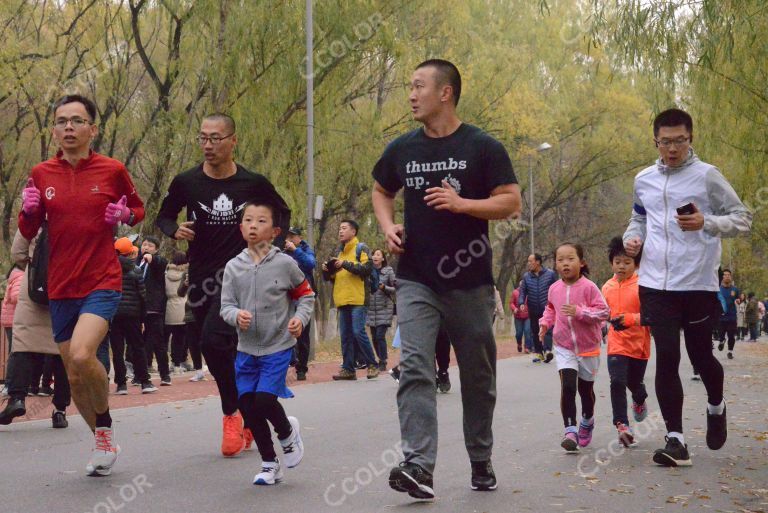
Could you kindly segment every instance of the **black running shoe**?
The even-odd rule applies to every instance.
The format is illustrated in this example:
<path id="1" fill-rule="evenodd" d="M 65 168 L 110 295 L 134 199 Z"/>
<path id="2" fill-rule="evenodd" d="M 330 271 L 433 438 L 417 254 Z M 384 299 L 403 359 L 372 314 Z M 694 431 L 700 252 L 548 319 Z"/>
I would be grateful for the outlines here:
<path id="1" fill-rule="evenodd" d="M 719 341 L 718 347 L 717 345 L 719 351 L 723 351 L 725 343 L 722 341 L 720 343 Z"/>
<path id="2" fill-rule="evenodd" d="M 545 363 L 549 363 L 553 360 L 554 356 L 552 352 L 553 351 L 547 351 L 545 356 L 544 361 Z"/>
<path id="3" fill-rule="evenodd" d="M 676 437 L 665 437 L 667 443 L 666 444 L 665 448 L 655 450 L 653 457 L 653 461 L 660 465 L 669 467 L 688 466 L 692 465 L 687 447 L 687 445 L 683 445 Z"/>
<path id="4" fill-rule="evenodd" d="M 709 449 L 714 450 L 718 450 L 725 444 L 727 437 L 727 430 L 726 405 L 721 415 L 711 414 L 707 410 L 707 425 L 706 442 Z"/>
<path id="5" fill-rule="evenodd" d="M 68 428 L 68 421 L 65 412 L 54 410 L 52 417 L 52 427 L 56 429 Z"/>
<path id="6" fill-rule="evenodd" d="M 402 462 L 399 467 L 393 468 L 390 473 L 389 480 L 390 487 L 396 491 L 408 493 L 412 497 L 419 499 L 433 499 L 435 496 L 433 489 L 433 476 L 419 465 L 407 462 Z"/>
<path id="7" fill-rule="evenodd" d="M 4 409 L 0 413 L 0 425 L 9 425 L 15 417 L 24 416 L 26 413 L 25 402 L 21 399 L 13 399 L 11 398 Z"/>
<path id="8" fill-rule="evenodd" d="M 438 371 L 436 378 L 436 383 L 438 390 L 442 393 L 447 393 L 451 390 L 451 385 L 449 375 L 447 371 Z"/>
<path id="9" fill-rule="evenodd" d="M 472 473 L 471 482 L 471 486 L 472 490 L 481 491 L 491 491 L 497 489 L 497 480 L 490 460 L 482 461 L 471 462 Z"/>

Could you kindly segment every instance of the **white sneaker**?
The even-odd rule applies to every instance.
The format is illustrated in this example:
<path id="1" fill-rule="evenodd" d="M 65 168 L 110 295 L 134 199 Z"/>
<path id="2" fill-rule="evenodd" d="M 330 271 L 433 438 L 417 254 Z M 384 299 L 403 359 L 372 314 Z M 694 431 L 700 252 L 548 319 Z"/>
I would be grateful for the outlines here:
<path id="1" fill-rule="evenodd" d="M 7 386 L 4 385 L 0 391 L 0 396 L 5 397 L 9 396 L 8 395 L 8 390 Z"/>
<path id="2" fill-rule="evenodd" d="M 173 371 L 174 374 L 178 375 L 182 375 L 185 371 L 185 369 L 181 366 L 174 366 Z"/>
<path id="3" fill-rule="evenodd" d="M 290 415 L 288 419 L 292 427 L 292 431 L 288 438 L 284 440 L 279 440 L 283 450 L 285 463 L 288 468 L 293 468 L 299 465 L 304 455 L 304 448 L 302 439 L 300 433 L 300 425 L 298 419 Z"/>
<path id="4" fill-rule="evenodd" d="M 204 370 L 200 369 L 202 370 L 195 371 L 195 374 L 190 378 L 189 382 L 194 382 L 205 381 L 206 379 Z"/>
<path id="5" fill-rule="evenodd" d="M 283 471 L 280 463 L 278 459 L 274 462 L 261 462 L 261 472 L 255 475 L 253 481 L 253 485 L 273 485 L 283 479 Z"/>
<path id="6" fill-rule="evenodd" d="M 132 380 L 135 376 L 133 365 L 131 362 L 125 362 L 126 370 L 126 379 L 128 380 Z"/>
<path id="7" fill-rule="evenodd" d="M 121 450 L 118 444 L 113 444 L 112 440 L 113 432 L 112 428 L 98 427 L 95 432 L 95 448 L 92 450 L 91 457 L 86 467 L 87 476 L 107 476 L 111 474 L 112 468 L 116 461 Z"/>

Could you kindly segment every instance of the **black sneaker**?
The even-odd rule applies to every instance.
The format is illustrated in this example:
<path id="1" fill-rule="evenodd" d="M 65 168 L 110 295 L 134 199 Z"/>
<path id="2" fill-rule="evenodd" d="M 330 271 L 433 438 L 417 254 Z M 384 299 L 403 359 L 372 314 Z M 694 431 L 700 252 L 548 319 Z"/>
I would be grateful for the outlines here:
<path id="1" fill-rule="evenodd" d="M 721 415 L 711 414 L 707 410 L 707 425 L 706 442 L 709 449 L 714 450 L 718 450 L 725 444 L 727 437 L 727 428 L 726 405 Z"/>
<path id="2" fill-rule="evenodd" d="M 732 353 L 730 350 L 727 354 L 727 358 L 729 359 L 733 359 L 734 358 Z"/>
<path id="3" fill-rule="evenodd" d="M 147 394 L 157 392 L 158 389 L 150 382 L 146 382 L 146 383 L 141 384 L 141 393 L 143 394 Z"/>
<path id="4" fill-rule="evenodd" d="M 687 445 L 683 445 L 676 437 L 665 437 L 667 443 L 664 449 L 658 449 L 654 452 L 653 459 L 654 462 L 660 465 L 669 467 L 688 466 L 692 465 L 687 447 Z"/>
<path id="5" fill-rule="evenodd" d="M 41 387 L 37 394 L 39 396 L 45 397 L 49 397 L 53 395 L 54 391 L 52 387 L 48 386 L 45 386 Z"/>
<path id="6" fill-rule="evenodd" d="M 10 399 L 4 409 L 0 413 L 0 425 L 9 425 L 15 417 L 26 415 L 25 401 L 21 399 Z"/>
<path id="7" fill-rule="evenodd" d="M 394 367 L 388 371 L 391 377 L 398 383 L 399 383 L 400 379 L 400 371 L 399 366 Z"/>
<path id="8" fill-rule="evenodd" d="M 719 351 L 723 351 L 725 343 L 723 342 L 725 341 L 721 341 L 720 343 L 719 341 L 718 347 L 717 345 Z"/>
<path id="9" fill-rule="evenodd" d="M 402 462 L 399 467 L 393 468 L 390 473 L 389 480 L 390 487 L 396 491 L 408 493 L 412 497 L 419 499 L 433 499 L 435 496 L 433 489 L 433 476 L 419 465 L 407 462 Z"/>
<path id="10" fill-rule="evenodd" d="M 126 395 L 128 394 L 127 385 L 125 384 L 117 384 L 115 394 L 118 395 Z"/>
<path id="11" fill-rule="evenodd" d="M 52 417 L 52 428 L 60 429 L 68 427 L 68 423 L 65 412 L 54 410 Z"/>
<path id="12" fill-rule="evenodd" d="M 553 360 L 554 356 L 552 352 L 553 351 L 547 351 L 545 356 L 544 361 L 545 363 L 549 363 Z"/>
<path id="13" fill-rule="evenodd" d="M 449 375 L 447 371 L 438 371 L 436 378 L 436 383 L 438 390 L 442 393 L 447 393 L 451 390 L 451 385 Z"/>
<path id="14" fill-rule="evenodd" d="M 471 482 L 471 486 L 472 490 L 481 491 L 489 491 L 497 489 L 497 482 L 493 468 L 490 460 L 485 461 L 475 461 L 471 462 L 472 473 Z"/>
<path id="15" fill-rule="evenodd" d="M 297 371 L 297 381 L 306 381 L 306 372 Z"/>

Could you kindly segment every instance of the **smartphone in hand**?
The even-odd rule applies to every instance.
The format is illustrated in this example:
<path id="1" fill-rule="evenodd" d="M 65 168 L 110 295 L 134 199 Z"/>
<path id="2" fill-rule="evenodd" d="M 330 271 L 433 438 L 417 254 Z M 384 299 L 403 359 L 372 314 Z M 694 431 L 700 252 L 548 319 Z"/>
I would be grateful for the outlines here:
<path id="1" fill-rule="evenodd" d="M 691 215 L 695 213 L 695 208 L 692 202 L 689 202 L 676 208 L 676 210 L 677 214 L 681 216 L 684 215 Z"/>

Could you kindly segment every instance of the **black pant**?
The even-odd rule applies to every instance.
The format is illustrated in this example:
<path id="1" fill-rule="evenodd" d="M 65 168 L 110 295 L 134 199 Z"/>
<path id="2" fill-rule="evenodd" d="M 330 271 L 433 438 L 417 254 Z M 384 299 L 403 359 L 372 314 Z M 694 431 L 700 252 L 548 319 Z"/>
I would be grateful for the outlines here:
<path id="1" fill-rule="evenodd" d="M 594 382 L 581 379 L 578 375 L 578 371 L 570 368 L 566 368 L 559 371 L 561 382 L 561 411 L 563 418 L 565 428 L 577 426 L 576 396 L 577 392 L 581 399 L 582 407 L 582 416 L 586 419 L 592 418 L 594 414 L 595 398 L 593 387 Z"/>
<path id="2" fill-rule="evenodd" d="M 209 371 L 215 379 L 219 392 L 224 415 L 233 415 L 238 409 L 238 395 L 235 378 L 235 370 L 234 365 L 238 340 L 235 329 L 223 321 L 220 316 L 220 305 L 221 301 L 220 290 L 212 295 L 206 295 L 200 287 L 192 287 L 189 293 L 194 315 L 197 323 L 202 327 L 200 331 L 202 354 L 205 358 Z"/>
<path id="3" fill-rule="evenodd" d="M 269 423 L 273 425 L 279 439 L 284 439 L 291 435 L 292 428 L 283 408 L 275 395 L 263 392 L 245 393 L 239 399 L 240 408 L 246 425 L 251 429 L 255 442 L 263 461 L 272 462 L 276 459 Z"/>
<path id="4" fill-rule="evenodd" d="M 651 326 L 651 332 L 655 342 L 657 359 L 655 387 L 659 404 L 668 432 L 682 432 L 683 387 L 679 376 L 680 350 L 680 329 L 684 332 L 686 349 L 692 364 L 701 377 L 707 391 L 709 404 L 720 405 L 723 399 L 723 368 L 712 353 L 711 333 L 713 324 L 719 317 L 720 305 L 715 292 L 703 291 L 661 291 L 640 286 L 641 314 L 643 324 Z"/>
<path id="5" fill-rule="evenodd" d="M 48 355 L 44 358 L 41 388 L 49 388 L 54 380 L 53 372 L 54 366 L 54 360 L 58 355 Z"/>
<path id="6" fill-rule="evenodd" d="M 377 326 L 369 326 L 373 347 L 378 358 L 379 362 L 379 366 L 386 366 L 388 357 L 386 335 L 389 325 L 381 325 Z"/>
<path id="7" fill-rule="evenodd" d="M 296 365 L 296 371 L 306 373 L 308 370 L 308 364 L 310 349 L 310 336 L 311 320 L 304 328 L 300 336 L 297 340 L 297 343 L 295 347 Z"/>
<path id="8" fill-rule="evenodd" d="M 146 359 L 144 340 L 141 331 L 141 320 L 137 318 L 115 317 L 111 323 L 109 339 L 112 350 L 113 362 L 115 369 L 114 382 L 118 385 L 126 385 L 126 367 L 122 356 L 127 346 L 127 352 L 132 355 L 132 363 L 134 371 L 134 379 L 143 384 L 150 380 Z"/>
<path id="9" fill-rule="evenodd" d="M 144 335 L 145 349 L 147 353 L 147 363 L 150 367 L 152 363 L 152 354 L 157 360 L 157 365 L 161 378 L 166 378 L 170 377 L 167 343 L 163 333 L 164 327 L 164 313 L 148 313 L 144 321 Z"/>
<path id="10" fill-rule="evenodd" d="M 727 333 L 728 341 L 728 351 L 733 351 L 735 345 L 736 325 L 736 320 L 730 320 L 720 319 L 720 334 L 719 339 L 720 343 L 723 343 Z"/>
<path id="11" fill-rule="evenodd" d="M 647 360 L 639 359 L 623 355 L 608 355 L 607 361 L 610 380 L 611 401 L 613 412 L 613 424 L 620 422 L 628 426 L 626 389 L 630 390 L 634 403 L 643 404 L 648 396 L 643 380 L 647 365 Z"/>
<path id="12" fill-rule="evenodd" d="M 24 400 L 28 387 L 32 385 L 34 378 L 39 380 L 39 376 L 35 376 L 36 369 L 42 367 L 45 357 L 50 356 L 55 383 L 53 401 L 54 406 L 59 410 L 64 411 L 71 401 L 71 393 L 67 375 L 61 356 L 57 355 L 46 355 L 41 353 L 21 352 L 15 352 L 10 355 L 8 363 L 8 372 L 6 378 L 6 383 L 11 400 Z"/>
<path id="13" fill-rule="evenodd" d="M 186 361 L 187 357 L 186 334 L 186 327 L 184 324 L 178 325 L 167 325 L 166 323 L 164 332 L 165 336 L 165 341 L 164 345 L 167 349 L 170 341 L 171 353 L 171 359 L 174 366 L 179 366 Z"/>
<path id="14" fill-rule="evenodd" d="M 529 317 L 534 348 L 534 352 L 540 354 L 545 351 L 552 351 L 552 329 L 548 330 L 544 341 L 541 341 L 539 337 L 539 331 L 540 327 L 539 324 L 540 320 L 543 315 L 543 310 L 539 311 L 534 309 L 529 309 Z"/>
<path id="15" fill-rule="evenodd" d="M 450 354 L 451 344 L 446 330 L 444 326 L 441 326 L 436 337 L 436 354 L 437 372 L 447 372 L 450 364 Z"/>
<path id="16" fill-rule="evenodd" d="M 201 370 L 203 365 L 202 360 L 200 330 L 200 325 L 195 321 L 185 323 L 185 343 L 189 351 L 193 364 L 195 370 Z"/>
<path id="17" fill-rule="evenodd" d="M 7 343 L 8 351 L 8 355 L 10 355 L 12 351 L 12 342 L 13 334 L 12 327 L 4 327 L 5 331 Z"/>

